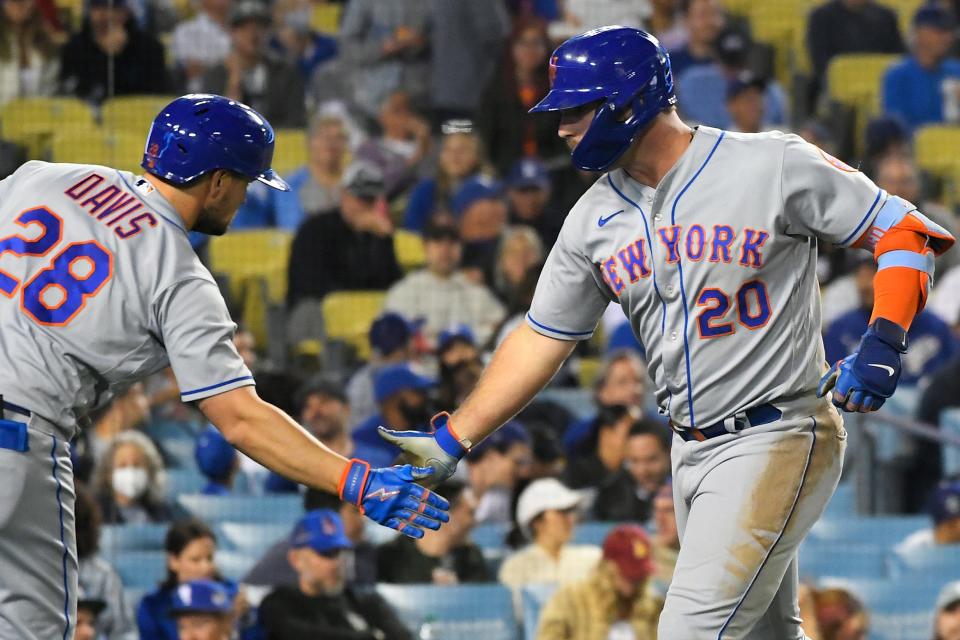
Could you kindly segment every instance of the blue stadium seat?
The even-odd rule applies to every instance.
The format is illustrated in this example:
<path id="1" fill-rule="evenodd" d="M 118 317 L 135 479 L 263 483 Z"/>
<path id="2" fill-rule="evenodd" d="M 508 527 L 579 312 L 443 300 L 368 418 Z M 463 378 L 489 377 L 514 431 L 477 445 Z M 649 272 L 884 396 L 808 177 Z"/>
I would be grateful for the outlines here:
<path id="1" fill-rule="evenodd" d="M 897 544 L 912 533 L 930 526 L 930 519 L 926 516 L 900 516 L 885 515 L 881 516 L 868 516 L 824 517 L 813 526 L 807 540 L 820 542 L 857 543 L 865 541 L 889 548 Z"/>
<path id="2" fill-rule="evenodd" d="M 954 545 L 941 545 L 936 547 L 917 549 L 904 553 L 896 551 L 891 552 L 888 557 L 888 562 L 890 574 L 894 579 L 924 578 L 930 581 L 937 581 L 942 584 L 957 579 L 960 574 L 960 546 Z"/>
<path id="3" fill-rule="evenodd" d="M 377 586 L 377 590 L 397 611 L 401 619 L 415 634 L 421 632 L 420 637 L 453 638 L 470 638 L 478 640 L 517 640 L 518 635 L 511 594 L 507 588 L 499 585 L 459 585 L 447 586 L 425 585 L 397 585 L 383 584 Z"/>
<path id="4" fill-rule="evenodd" d="M 886 577 L 885 548 L 878 544 L 850 543 L 840 543 L 833 541 L 819 541 L 808 538 L 801 547 L 799 553 L 799 570 L 801 578 L 818 578 L 823 575 L 834 576 L 840 575 L 852 578 L 881 578 Z"/>
<path id="5" fill-rule="evenodd" d="M 521 599 L 523 611 L 524 640 L 536 640 L 541 611 L 557 589 L 557 585 L 551 584 L 529 585 L 521 590 Z"/>
<path id="6" fill-rule="evenodd" d="M 832 517 L 841 516 L 848 517 L 856 514 L 855 497 L 853 482 L 847 481 L 840 483 L 826 508 L 824 517 Z"/>
<path id="7" fill-rule="evenodd" d="M 906 579 L 861 579 L 837 577 L 823 577 L 817 584 L 821 587 L 840 587 L 848 590 L 859 598 L 872 614 L 881 613 L 888 615 L 908 615 L 932 611 L 939 591 L 945 583 L 934 580 L 927 576 L 917 576 Z"/>
<path id="8" fill-rule="evenodd" d="M 145 595 L 153 589 L 124 587 L 123 591 L 126 608 L 130 613 L 131 619 L 135 620 L 136 612 L 142 598 Z"/>
<path id="9" fill-rule="evenodd" d="M 912 418 L 915 414 L 916 406 L 919 400 L 920 390 L 914 386 L 898 386 L 893 396 L 887 399 L 883 406 L 882 410 L 899 417 Z"/>
<path id="10" fill-rule="evenodd" d="M 302 499 L 298 494 L 290 495 L 255 496 L 210 496 L 194 494 L 177 496 L 177 503 L 189 513 L 209 523 L 219 523 L 227 521 L 259 523 L 283 523 L 291 527 L 303 513 Z"/>
<path id="11" fill-rule="evenodd" d="M 223 522 L 217 528 L 223 548 L 234 549 L 258 556 L 277 541 L 290 535 L 293 525 L 289 523 L 249 523 Z"/>
<path id="12" fill-rule="evenodd" d="M 215 556 L 215 562 L 218 569 L 225 578 L 236 581 L 240 581 L 243 576 L 249 571 L 259 558 L 258 556 L 241 551 L 218 551 Z"/>
<path id="13" fill-rule="evenodd" d="M 131 551 L 141 551 L 162 550 L 166 533 L 169 525 L 165 523 L 146 523 L 142 524 L 126 524 L 104 525 L 101 531 L 100 548 L 106 558 L 118 552 Z"/>
<path id="14" fill-rule="evenodd" d="M 185 422 L 173 420 L 158 420 L 148 422 L 144 429 L 145 433 L 157 442 L 163 442 L 169 440 L 193 440 L 199 432 L 200 426 L 190 422 Z"/>
<path id="15" fill-rule="evenodd" d="M 172 468 L 190 469 L 196 469 L 196 464 L 194 456 L 195 442 L 193 439 L 178 438 L 165 440 L 158 443 L 164 458 Z"/>
<path id="16" fill-rule="evenodd" d="M 943 476 L 948 477 L 960 474 L 960 447 L 944 446 L 942 450 Z M 960 409 L 949 409 L 942 412 L 940 419 L 941 422 L 940 427 L 944 432 L 960 438 Z"/>
<path id="17" fill-rule="evenodd" d="M 129 589 L 140 589 L 149 590 L 155 588 L 166 575 L 166 553 L 162 551 L 129 551 L 105 556 L 117 571 L 125 587 Z"/>
<path id="18" fill-rule="evenodd" d="M 364 522 L 364 534 L 366 538 L 371 544 L 376 545 L 383 544 L 392 540 L 399 534 L 396 530 L 379 524 L 367 518 Z"/>
<path id="19" fill-rule="evenodd" d="M 618 523 L 614 522 L 580 522 L 575 529 L 572 542 L 575 544 L 586 544 L 602 546 L 604 540 L 611 529 L 615 527 Z"/>
<path id="20" fill-rule="evenodd" d="M 578 419 L 584 419 L 595 413 L 596 409 L 593 403 L 592 390 L 588 389 L 570 388 L 548 388 L 538 394 L 537 399 L 541 400 L 555 402 L 569 411 Z"/>
<path id="21" fill-rule="evenodd" d="M 475 527 L 471 533 L 471 538 L 476 544 L 482 548 L 490 548 L 503 547 L 505 543 L 505 538 L 509 530 L 509 525 L 501 523 L 485 523 Z"/>
<path id="22" fill-rule="evenodd" d="M 200 493 L 204 488 L 208 482 L 205 476 L 199 471 L 194 468 L 173 468 L 166 471 L 167 481 L 167 495 L 174 499 L 178 496 L 185 494 L 193 494 Z"/>

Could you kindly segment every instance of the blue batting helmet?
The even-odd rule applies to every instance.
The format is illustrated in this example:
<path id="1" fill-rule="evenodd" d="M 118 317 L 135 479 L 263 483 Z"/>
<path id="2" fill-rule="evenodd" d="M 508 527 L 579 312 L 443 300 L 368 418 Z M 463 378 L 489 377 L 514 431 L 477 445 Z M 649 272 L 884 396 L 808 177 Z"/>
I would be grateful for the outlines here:
<path id="1" fill-rule="evenodd" d="M 663 110 L 676 103 L 676 99 L 668 54 L 655 37 L 638 29 L 619 26 L 607 26 L 570 38 L 556 49 L 550 59 L 551 90 L 530 112 L 559 111 L 601 101 L 589 128 L 571 155 L 573 164 L 583 170 L 604 171 L 625 152 L 639 132 Z"/>
<path id="2" fill-rule="evenodd" d="M 290 186 L 271 169 L 275 138 L 274 131 L 265 118 L 253 109 L 241 103 L 219 95 L 191 94 L 176 99 L 161 110 L 154 120 L 147 141 L 141 166 L 150 173 L 176 184 L 185 184 L 213 170 L 228 170 L 262 182 L 269 186 L 282 191 L 288 191 Z"/>

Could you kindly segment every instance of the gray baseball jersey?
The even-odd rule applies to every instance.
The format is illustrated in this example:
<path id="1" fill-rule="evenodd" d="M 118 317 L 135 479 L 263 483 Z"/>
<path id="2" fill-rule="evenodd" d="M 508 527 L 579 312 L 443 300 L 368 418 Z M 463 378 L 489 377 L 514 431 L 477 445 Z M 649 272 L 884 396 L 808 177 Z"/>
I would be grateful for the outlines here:
<path id="1" fill-rule="evenodd" d="M 780 133 L 738 134 L 700 126 L 687 150 L 655 189 L 637 183 L 620 168 L 600 177 L 571 210 L 543 269 L 527 321 L 535 331 L 559 339 L 589 338 L 609 301 L 618 301 L 645 349 L 660 409 L 680 427 L 705 427 L 755 406 L 812 392 L 820 378 L 824 362 L 816 268 L 818 240 L 849 247 L 870 226 L 889 196 L 861 173 L 793 135 Z"/>
<path id="2" fill-rule="evenodd" d="M 236 329 L 217 285 L 192 248 L 180 216 L 148 182 L 129 173 L 94 165 L 56 164 L 28 162 L 0 184 L 0 291 L 8 300 L 0 299 L 0 394 L 58 425 L 69 438 L 79 416 L 103 401 L 114 387 L 121 387 L 172 364 L 184 401 L 194 401 L 254 382 L 231 340 Z"/>

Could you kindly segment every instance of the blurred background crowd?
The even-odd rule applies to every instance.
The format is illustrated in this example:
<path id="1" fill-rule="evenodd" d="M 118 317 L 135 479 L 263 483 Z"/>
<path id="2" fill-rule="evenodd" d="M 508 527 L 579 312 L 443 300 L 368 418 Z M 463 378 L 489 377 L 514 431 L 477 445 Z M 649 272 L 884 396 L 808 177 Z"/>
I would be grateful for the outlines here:
<path id="1" fill-rule="evenodd" d="M 256 107 L 278 130 L 274 165 L 294 188 L 283 194 L 254 183 L 228 236 L 192 238 L 195 248 L 214 273 L 241 328 L 235 339 L 265 398 L 287 411 L 331 449 L 380 465 L 392 464 L 400 451 L 377 436 L 376 426 L 425 430 L 434 412 L 454 409 L 473 388 L 495 346 L 524 319 L 543 263 L 571 206 L 598 176 L 572 169 L 554 116 L 526 113 L 548 90 L 548 56 L 563 38 L 609 23 L 641 27 L 656 35 L 670 53 L 681 113 L 688 122 L 742 132 L 791 131 L 855 167 L 956 234 L 960 197 L 960 2 L 911 0 L 232 0 L 0 0 L 0 178 L 28 159 L 105 164 L 136 172 L 150 119 L 172 96 L 190 92 L 217 92 Z M 74 446 L 81 592 L 77 639 L 432 638 L 652 639 L 679 545 L 670 489 L 670 430 L 652 402 L 643 353 L 620 309 L 612 305 L 593 338 L 581 344 L 547 390 L 510 423 L 471 451 L 456 477 L 437 490 L 451 501 L 451 524 L 414 542 L 366 522 L 354 508 L 275 476 L 233 449 L 180 396 L 168 373 L 122 391 L 91 416 Z M 893 639 L 960 640 L 960 438 L 960 268 L 950 252 L 941 259 L 926 308 L 912 325 L 901 388 L 878 416 L 848 418 L 847 468 L 835 499 L 801 551 L 802 613 L 811 640 Z M 826 357 L 831 363 L 854 349 L 869 320 L 875 265 L 870 255 L 820 248 Z"/>

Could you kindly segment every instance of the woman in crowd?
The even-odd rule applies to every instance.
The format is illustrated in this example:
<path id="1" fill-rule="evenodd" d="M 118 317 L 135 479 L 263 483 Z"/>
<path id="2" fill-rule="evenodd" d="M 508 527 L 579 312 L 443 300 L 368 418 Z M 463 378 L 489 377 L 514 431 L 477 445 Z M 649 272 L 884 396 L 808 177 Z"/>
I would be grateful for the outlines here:
<path id="1" fill-rule="evenodd" d="M 59 68 L 58 47 L 34 0 L 2 0 L 0 11 L 0 108 L 14 98 L 51 95 L 56 91 Z"/>
<path id="2" fill-rule="evenodd" d="M 165 500 L 165 476 L 161 455 L 151 440 L 139 431 L 126 431 L 116 435 L 104 453 L 94 474 L 94 485 L 104 522 L 108 524 L 125 523 L 164 522 L 171 519 L 171 510 Z"/>
<path id="3" fill-rule="evenodd" d="M 236 584 L 223 579 L 217 570 L 214 559 L 217 545 L 216 536 L 208 526 L 201 521 L 192 519 L 178 522 L 171 526 L 166 536 L 164 546 L 167 556 L 167 575 L 156 591 L 147 594 L 141 601 L 137 613 L 137 625 L 139 629 L 141 640 L 178 640 L 176 620 L 169 613 L 177 585 L 194 580 L 214 580 L 227 584 L 233 594 L 237 593 Z M 241 611 L 245 608 L 242 595 L 237 598 L 237 606 Z"/>
<path id="4" fill-rule="evenodd" d="M 511 34 L 503 62 L 487 88 L 478 115 L 478 123 L 486 148 L 491 152 L 491 161 L 501 176 L 505 176 L 516 161 L 523 157 L 537 156 L 548 160 L 559 157 L 565 159 L 569 152 L 562 140 L 556 135 L 558 118 L 528 113 L 529 109 L 549 91 L 547 58 L 550 48 L 545 22 L 535 16 L 517 19 Z"/>
<path id="5" fill-rule="evenodd" d="M 450 121 L 444 125 L 439 155 L 437 174 L 436 178 L 425 178 L 414 186 L 409 198 L 403 226 L 410 230 L 421 232 L 429 219 L 436 213 L 452 211 L 451 201 L 464 181 L 480 172 L 485 162 L 483 146 L 480 138 L 469 121 Z"/>
<path id="6" fill-rule="evenodd" d="M 524 299 L 525 289 L 524 284 L 531 268 L 542 263 L 545 258 L 545 251 L 538 235 L 530 226 L 515 226 L 507 229 L 501 237 L 494 266 L 493 283 L 494 293 L 511 309 L 516 307 L 516 301 Z"/>

